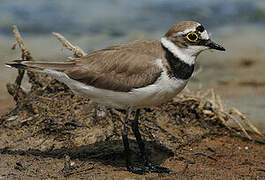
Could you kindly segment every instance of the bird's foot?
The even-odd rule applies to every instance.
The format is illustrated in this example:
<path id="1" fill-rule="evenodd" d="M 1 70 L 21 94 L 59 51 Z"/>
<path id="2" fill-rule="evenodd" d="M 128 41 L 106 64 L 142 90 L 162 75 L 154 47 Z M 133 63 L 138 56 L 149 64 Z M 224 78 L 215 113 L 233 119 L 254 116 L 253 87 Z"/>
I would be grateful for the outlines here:
<path id="1" fill-rule="evenodd" d="M 131 165 L 128 165 L 127 168 L 128 171 L 136 174 L 140 174 L 142 175 L 148 173 L 169 173 L 173 172 L 169 169 L 168 168 L 156 165 L 151 164 L 153 163 L 147 162 L 143 162 L 143 163 L 141 167 L 135 167 Z"/>
<path id="2" fill-rule="evenodd" d="M 147 162 L 144 163 L 144 167 L 145 165 L 146 169 L 147 167 L 149 172 L 162 173 L 169 173 L 173 172 L 169 169 L 165 167 L 160 166 L 152 164 L 152 163 L 147 161 Z"/>
<path id="3" fill-rule="evenodd" d="M 149 172 L 146 168 L 142 166 L 143 167 L 135 167 L 131 165 L 129 165 L 128 167 L 127 165 L 127 170 L 132 173 L 136 174 L 140 174 L 141 175 L 145 174 Z"/>

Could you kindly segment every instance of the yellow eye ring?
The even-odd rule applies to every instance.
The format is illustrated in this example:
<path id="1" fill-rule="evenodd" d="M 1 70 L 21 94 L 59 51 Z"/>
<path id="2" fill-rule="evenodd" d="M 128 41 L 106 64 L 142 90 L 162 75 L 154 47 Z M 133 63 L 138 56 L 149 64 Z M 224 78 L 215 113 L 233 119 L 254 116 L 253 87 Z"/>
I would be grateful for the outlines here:
<path id="1" fill-rule="evenodd" d="M 187 34 L 186 37 L 190 42 L 196 42 L 197 41 L 199 37 L 197 33 L 193 32 L 191 32 Z"/>

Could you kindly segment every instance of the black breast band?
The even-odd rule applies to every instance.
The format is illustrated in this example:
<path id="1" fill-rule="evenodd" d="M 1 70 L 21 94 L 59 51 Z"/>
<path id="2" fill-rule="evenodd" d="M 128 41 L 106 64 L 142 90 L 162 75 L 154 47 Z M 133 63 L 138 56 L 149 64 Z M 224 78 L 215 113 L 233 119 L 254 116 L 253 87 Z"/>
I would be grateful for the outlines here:
<path id="1" fill-rule="evenodd" d="M 166 51 L 166 58 L 169 64 L 171 72 L 168 73 L 172 73 L 169 75 L 173 75 L 176 78 L 185 80 L 190 78 L 194 70 L 194 64 L 190 65 L 184 62 L 184 61 L 177 57 L 171 52 L 166 48 L 164 46 L 164 48 Z"/>

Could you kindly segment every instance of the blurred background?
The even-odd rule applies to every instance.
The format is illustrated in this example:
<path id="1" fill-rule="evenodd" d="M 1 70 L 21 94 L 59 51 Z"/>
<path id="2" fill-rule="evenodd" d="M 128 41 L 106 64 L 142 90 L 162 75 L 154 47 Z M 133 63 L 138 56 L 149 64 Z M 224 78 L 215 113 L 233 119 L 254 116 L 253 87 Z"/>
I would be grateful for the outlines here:
<path id="1" fill-rule="evenodd" d="M 6 83 L 15 81 L 17 71 L 4 67 L 4 63 L 20 56 L 20 50 L 11 51 L 11 48 L 15 41 L 12 32 L 12 25 L 18 25 L 27 46 L 31 51 L 36 59 L 50 61 L 50 60 L 63 61 L 67 57 L 73 55 L 68 50 L 62 50 L 61 44 L 50 33 L 59 32 L 74 44 L 88 52 L 114 44 L 141 39 L 160 39 L 172 25 L 179 21 L 186 20 L 193 20 L 202 23 L 212 35 L 212 39 L 226 47 L 227 52 L 203 52 L 198 59 L 198 66 L 199 72 L 190 82 L 188 87 L 192 92 L 200 89 L 204 90 L 212 88 L 221 96 L 228 108 L 235 107 L 242 112 L 264 132 L 265 128 L 265 7 L 264 0 L 183 0 L 136 0 L 132 1 L 126 0 L 92 0 L 88 1 L 82 0 L 22 0 L 16 1 L 0 0 L 0 69 L 1 73 L 0 80 L 0 115 L 14 107 L 14 103 L 6 90 Z M 28 88 L 26 83 L 23 88 Z"/>

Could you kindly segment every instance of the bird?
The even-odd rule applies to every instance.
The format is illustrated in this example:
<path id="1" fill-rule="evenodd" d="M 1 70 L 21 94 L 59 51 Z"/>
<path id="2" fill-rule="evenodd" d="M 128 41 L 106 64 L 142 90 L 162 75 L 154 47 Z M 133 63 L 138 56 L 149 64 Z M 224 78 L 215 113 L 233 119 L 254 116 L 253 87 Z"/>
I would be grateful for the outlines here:
<path id="1" fill-rule="evenodd" d="M 49 75 L 68 86 L 73 92 L 105 106 L 126 110 L 126 116 L 123 124 L 122 133 L 122 139 L 124 147 L 124 152 L 126 156 L 126 166 L 128 171 L 138 174 L 143 174 L 151 172 L 164 173 L 172 172 L 168 168 L 153 164 L 149 159 L 146 152 L 145 146 L 140 133 L 138 125 L 138 121 L 141 109 L 158 105 L 168 101 L 174 97 L 183 90 L 194 71 L 197 56 L 202 52 L 209 49 L 213 49 L 225 52 L 225 48 L 211 40 L 208 33 L 202 24 L 194 21 L 182 21 L 173 25 L 160 40 L 140 40 L 122 44 L 114 45 L 98 50 L 92 52 L 82 57 L 62 62 L 52 62 L 16 60 L 6 63 L 7 66 L 26 70 L 44 73 Z M 131 151 L 129 146 L 128 133 L 130 126 L 135 136 L 139 148 L 142 165 L 138 168 L 131 163 Z M 134 118 L 130 118 L 134 110 L 135 112 Z"/>

